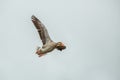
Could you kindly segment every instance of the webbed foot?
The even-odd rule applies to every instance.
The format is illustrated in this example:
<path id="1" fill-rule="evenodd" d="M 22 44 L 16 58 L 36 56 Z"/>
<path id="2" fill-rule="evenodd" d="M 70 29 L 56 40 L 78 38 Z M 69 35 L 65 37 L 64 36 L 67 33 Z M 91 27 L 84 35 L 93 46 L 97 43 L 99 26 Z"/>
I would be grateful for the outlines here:
<path id="1" fill-rule="evenodd" d="M 39 57 L 42 57 L 44 54 L 45 56 L 45 54 L 41 52 L 40 48 L 39 46 L 36 52 L 36 55 L 37 53 Z"/>

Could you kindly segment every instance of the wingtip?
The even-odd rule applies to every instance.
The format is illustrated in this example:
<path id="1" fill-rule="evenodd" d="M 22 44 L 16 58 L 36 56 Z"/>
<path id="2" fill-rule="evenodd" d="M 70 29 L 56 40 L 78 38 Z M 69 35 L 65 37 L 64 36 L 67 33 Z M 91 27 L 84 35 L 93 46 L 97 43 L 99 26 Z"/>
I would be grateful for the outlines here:
<path id="1" fill-rule="evenodd" d="M 31 19 L 35 18 L 34 14 L 33 16 L 32 14 Z"/>
<path id="2" fill-rule="evenodd" d="M 34 15 L 30 16 L 32 17 L 36 16 Z"/>
<path id="3" fill-rule="evenodd" d="M 32 15 L 31 18 L 32 22 L 33 21 L 37 20 L 36 16 Z"/>

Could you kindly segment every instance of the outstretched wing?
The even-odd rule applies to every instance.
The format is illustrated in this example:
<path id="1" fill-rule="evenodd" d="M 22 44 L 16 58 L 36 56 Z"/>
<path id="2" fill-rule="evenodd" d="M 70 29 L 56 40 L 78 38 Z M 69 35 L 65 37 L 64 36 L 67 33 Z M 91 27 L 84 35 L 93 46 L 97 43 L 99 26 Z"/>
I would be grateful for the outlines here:
<path id="1" fill-rule="evenodd" d="M 32 16 L 31 18 L 33 23 L 38 31 L 39 34 L 42 41 L 43 45 L 50 41 L 52 41 L 49 35 L 47 30 L 44 25 L 45 24 L 41 24 L 43 23 L 33 15 Z"/>

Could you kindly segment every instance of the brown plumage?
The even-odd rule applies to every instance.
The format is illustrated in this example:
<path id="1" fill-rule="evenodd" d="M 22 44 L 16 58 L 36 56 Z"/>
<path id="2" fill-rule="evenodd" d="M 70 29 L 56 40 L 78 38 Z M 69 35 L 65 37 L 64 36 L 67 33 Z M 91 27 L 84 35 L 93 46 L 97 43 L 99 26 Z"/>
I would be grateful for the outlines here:
<path id="1" fill-rule="evenodd" d="M 57 43 L 51 40 L 51 39 L 46 28 L 45 27 L 43 23 L 42 25 L 42 22 L 37 18 L 36 18 L 33 14 L 31 18 L 32 20 L 32 21 L 38 32 L 41 40 L 42 40 L 43 45 L 41 49 L 39 46 L 36 52 L 40 57 L 49 52 L 54 51 L 52 50 L 56 49 L 61 51 L 66 48 L 66 46 L 61 42 L 57 42 Z"/>

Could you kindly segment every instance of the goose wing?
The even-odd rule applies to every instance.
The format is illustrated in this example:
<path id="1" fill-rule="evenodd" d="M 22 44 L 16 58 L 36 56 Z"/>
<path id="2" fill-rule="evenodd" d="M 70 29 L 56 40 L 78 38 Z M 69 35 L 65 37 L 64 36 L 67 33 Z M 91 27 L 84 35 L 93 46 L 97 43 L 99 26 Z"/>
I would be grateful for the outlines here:
<path id="1" fill-rule="evenodd" d="M 34 25 L 38 31 L 40 37 L 42 41 L 43 45 L 47 43 L 48 42 L 52 41 L 49 35 L 47 30 L 44 25 L 43 23 L 42 25 L 42 23 L 38 18 L 33 15 L 32 16 L 31 18 Z"/>

